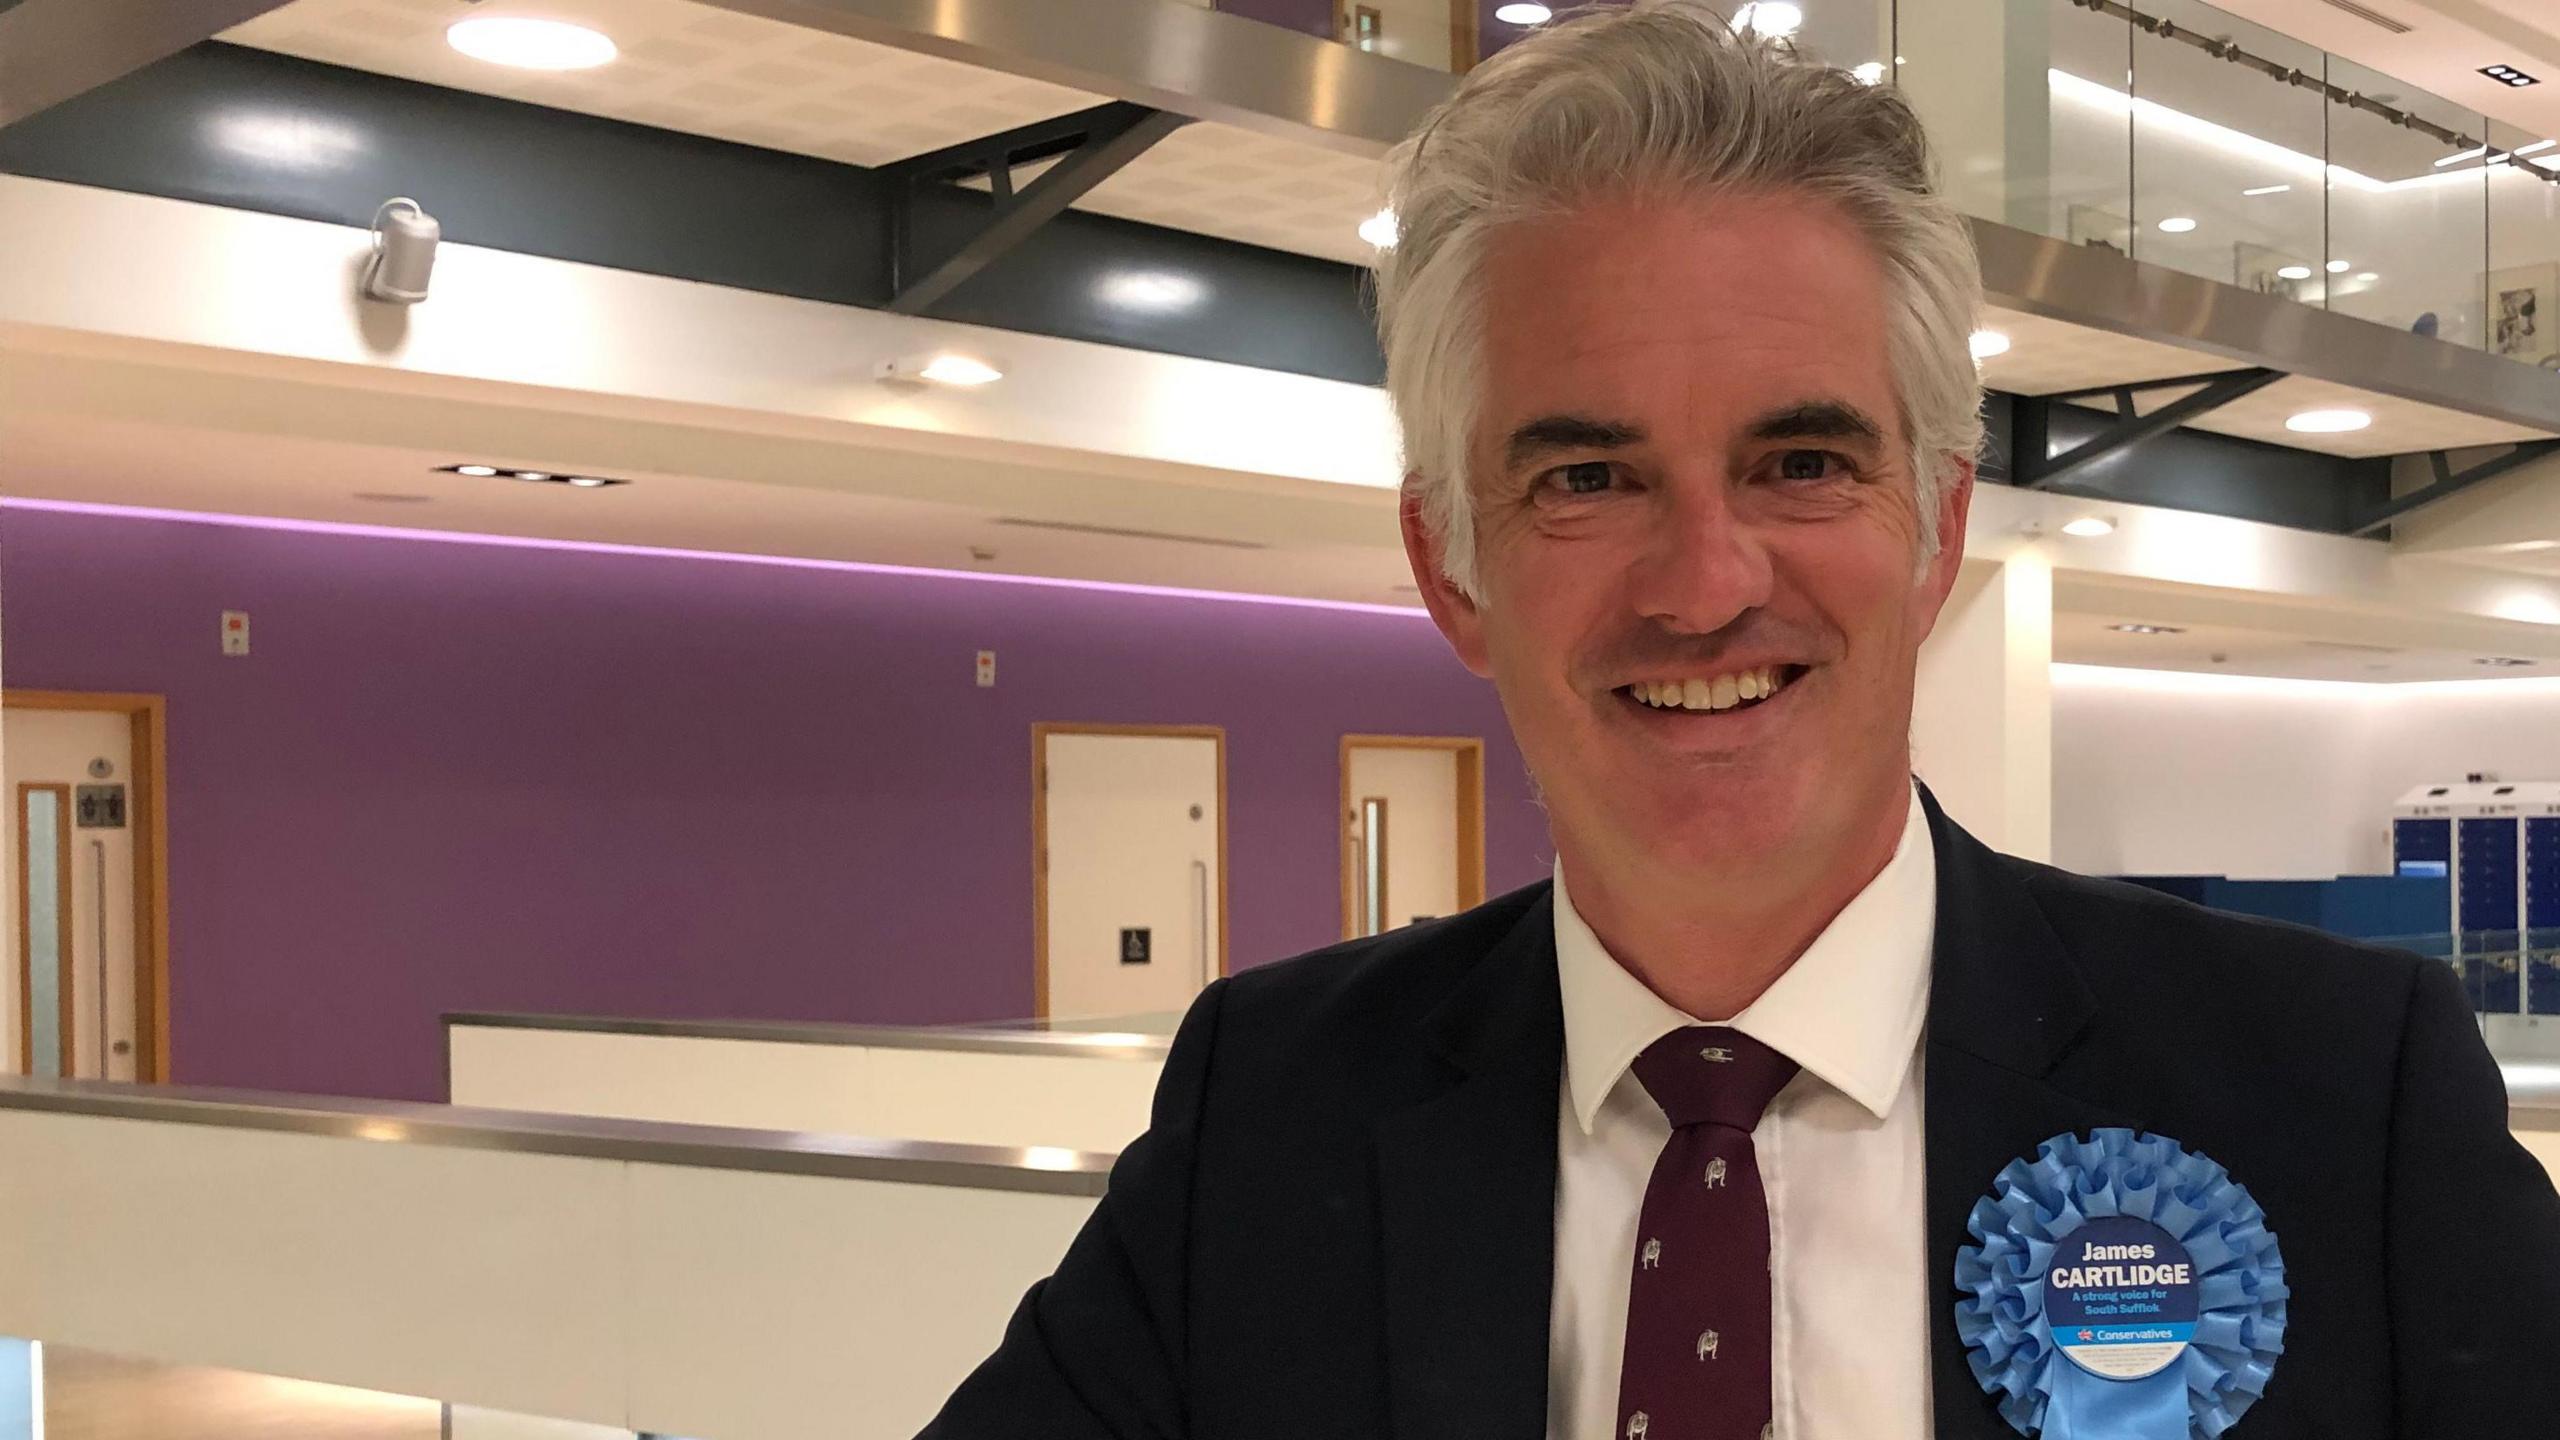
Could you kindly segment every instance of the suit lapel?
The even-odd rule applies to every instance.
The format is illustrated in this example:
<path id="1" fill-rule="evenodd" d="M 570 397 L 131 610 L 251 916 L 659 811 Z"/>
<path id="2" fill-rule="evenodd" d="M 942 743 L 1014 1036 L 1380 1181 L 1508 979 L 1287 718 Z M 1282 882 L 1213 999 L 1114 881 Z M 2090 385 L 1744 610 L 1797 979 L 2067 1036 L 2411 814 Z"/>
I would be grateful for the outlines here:
<path id="1" fill-rule="evenodd" d="M 1939 877 L 1925 1084 L 1926 1189 L 1933 1403 L 1937 1440 L 2013 1440 L 2014 1434 L 1974 1378 L 1954 1327 L 1955 1254 L 1970 1241 L 1966 1218 L 2005 1166 L 2056 1134 L 2130 1123 L 2122 1114 L 2059 1090 L 2047 1078 L 2096 1018 L 2096 1001 L 2071 957 L 2022 883 L 2002 869 L 2003 862 L 1951 821 L 1924 789 Z"/>
<path id="2" fill-rule="evenodd" d="M 1541 898 L 1425 1022 L 1429 1041 L 1453 1074 L 1447 1088 L 1381 1120 L 1376 1127 L 1391 1428 L 1398 1440 L 1532 1440 L 1544 1434 L 1559 1093 L 1563 1039 L 1550 898 Z"/>

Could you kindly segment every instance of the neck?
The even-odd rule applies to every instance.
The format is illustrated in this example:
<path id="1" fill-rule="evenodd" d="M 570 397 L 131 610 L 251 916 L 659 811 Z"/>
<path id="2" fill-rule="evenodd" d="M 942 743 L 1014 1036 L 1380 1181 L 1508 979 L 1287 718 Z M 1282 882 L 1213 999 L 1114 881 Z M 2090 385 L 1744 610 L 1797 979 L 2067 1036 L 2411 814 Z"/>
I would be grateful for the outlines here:
<path id="1" fill-rule="evenodd" d="M 1560 846 L 1560 863 L 1574 908 L 1616 961 L 1667 1002 L 1695 1019 L 1717 1023 L 1733 1018 L 1773 985 L 1892 860 L 1908 820 L 1909 791 L 1906 779 L 1896 797 L 1861 809 L 1867 819 L 1809 863 L 1775 859 L 1765 866 L 1706 877 L 1663 864 L 1644 852 L 1612 857 L 1604 865 L 1580 865 L 1582 847 Z"/>

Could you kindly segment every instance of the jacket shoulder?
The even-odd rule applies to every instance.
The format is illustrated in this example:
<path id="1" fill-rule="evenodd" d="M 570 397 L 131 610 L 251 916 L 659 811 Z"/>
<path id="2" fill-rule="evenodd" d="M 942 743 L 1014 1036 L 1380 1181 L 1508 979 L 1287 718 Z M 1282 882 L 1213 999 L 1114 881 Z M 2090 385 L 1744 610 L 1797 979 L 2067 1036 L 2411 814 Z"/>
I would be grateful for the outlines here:
<path id="1" fill-rule="evenodd" d="M 1407 1034 L 1546 899 L 1552 882 L 1541 881 L 1490 900 L 1467 911 L 1249 968 L 1229 978 L 1224 1005 L 1234 1033 L 1296 1039 L 1316 1033 L 1327 1039 L 1346 1039 L 1368 1032 Z"/>

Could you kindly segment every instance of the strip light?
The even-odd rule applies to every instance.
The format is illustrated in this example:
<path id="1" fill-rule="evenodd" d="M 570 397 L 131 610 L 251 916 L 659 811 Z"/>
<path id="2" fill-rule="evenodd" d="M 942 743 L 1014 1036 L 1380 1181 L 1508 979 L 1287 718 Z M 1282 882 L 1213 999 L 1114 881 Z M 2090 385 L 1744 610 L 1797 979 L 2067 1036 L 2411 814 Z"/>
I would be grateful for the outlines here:
<path id="1" fill-rule="evenodd" d="M 1140 584 L 897 565 L 891 564 L 399 527 L 354 523 L 239 515 L 92 502 L 0 497 L 0 509 L 137 520 L 151 520 L 353 538 L 714 562 L 839 573 L 956 580 L 1163 598 L 1250 604 L 1427 619 L 1428 611 L 1417 607 Z"/>

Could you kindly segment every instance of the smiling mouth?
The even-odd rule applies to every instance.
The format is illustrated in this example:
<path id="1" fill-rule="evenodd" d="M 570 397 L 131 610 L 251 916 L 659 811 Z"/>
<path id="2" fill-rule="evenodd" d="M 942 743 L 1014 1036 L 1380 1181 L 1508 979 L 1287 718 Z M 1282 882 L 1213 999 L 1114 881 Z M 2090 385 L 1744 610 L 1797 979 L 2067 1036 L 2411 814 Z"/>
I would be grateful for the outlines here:
<path id="1" fill-rule="evenodd" d="M 1810 666 L 1783 664 L 1675 680 L 1641 681 L 1617 688 L 1615 693 L 1647 708 L 1705 713 L 1718 713 L 1752 708 L 1783 692 L 1810 671 Z"/>

